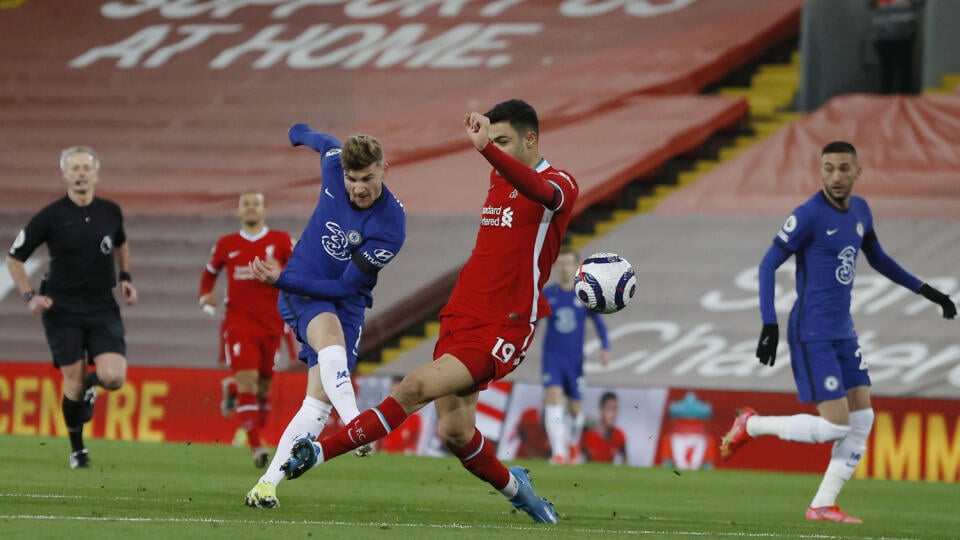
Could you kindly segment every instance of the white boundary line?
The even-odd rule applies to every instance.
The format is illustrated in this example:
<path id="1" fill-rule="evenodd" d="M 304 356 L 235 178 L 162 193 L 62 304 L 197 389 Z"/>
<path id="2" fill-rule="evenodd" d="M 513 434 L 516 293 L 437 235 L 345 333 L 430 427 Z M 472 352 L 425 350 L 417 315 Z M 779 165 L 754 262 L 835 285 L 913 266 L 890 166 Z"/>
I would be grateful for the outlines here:
<path id="1" fill-rule="evenodd" d="M 31 499 L 64 499 L 85 500 L 108 501 L 137 501 L 160 502 L 192 502 L 192 499 L 186 498 L 168 499 L 170 498 L 152 498 L 130 497 L 93 497 L 77 495 L 51 494 L 35 494 L 13 493 L 0 493 L 0 499 L 8 498 Z"/>
<path id="2" fill-rule="evenodd" d="M 275 520 L 271 519 L 259 520 L 206 518 L 173 518 L 102 516 L 93 517 L 89 516 L 12 515 L 0 515 L 0 520 L 51 521 L 55 520 L 72 521 L 159 523 L 185 523 L 235 525 L 263 524 L 274 525 L 302 525 L 364 527 L 387 529 L 395 527 L 441 529 L 534 531 L 545 532 L 552 529 L 543 526 L 481 525 L 410 523 L 358 522 L 327 520 Z M 831 540 L 847 540 L 851 539 L 870 540 L 911 540 L 907 538 L 859 536 L 852 535 L 808 534 L 785 535 L 781 533 L 767 532 L 719 532 L 695 531 L 631 530 L 585 529 L 573 529 L 561 528 L 556 531 L 595 534 L 678 537 L 780 538 L 786 537 L 804 539 Z"/>

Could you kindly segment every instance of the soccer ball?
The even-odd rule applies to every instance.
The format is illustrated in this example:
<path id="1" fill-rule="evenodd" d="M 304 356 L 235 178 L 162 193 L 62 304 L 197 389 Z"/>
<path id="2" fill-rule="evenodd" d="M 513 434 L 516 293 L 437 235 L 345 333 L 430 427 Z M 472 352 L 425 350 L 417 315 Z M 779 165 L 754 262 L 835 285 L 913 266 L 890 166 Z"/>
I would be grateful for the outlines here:
<path id="1" fill-rule="evenodd" d="M 607 314 L 619 311 L 627 305 L 636 292 L 636 278 L 634 270 L 628 261 L 615 253 L 595 253 L 584 260 L 576 271 L 574 288 L 576 295 L 588 310 L 599 313 Z"/>

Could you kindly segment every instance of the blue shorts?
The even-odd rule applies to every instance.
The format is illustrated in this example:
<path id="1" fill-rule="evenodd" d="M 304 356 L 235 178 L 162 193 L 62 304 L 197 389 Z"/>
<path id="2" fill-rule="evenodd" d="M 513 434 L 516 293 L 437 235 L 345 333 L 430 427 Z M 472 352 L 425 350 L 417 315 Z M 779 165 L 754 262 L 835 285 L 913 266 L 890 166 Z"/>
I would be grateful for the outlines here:
<path id="1" fill-rule="evenodd" d="M 800 402 L 818 402 L 846 397 L 846 391 L 855 387 L 871 385 L 866 363 L 862 360 L 858 340 L 852 339 L 798 342 L 790 339 L 791 364 Z"/>
<path id="2" fill-rule="evenodd" d="M 544 386 L 561 386 L 567 399 L 582 401 L 583 369 L 583 358 L 572 358 L 562 353 L 544 350 L 542 362 L 542 381 Z"/>
<path id="3" fill-rule="evenodd" d="M 308 368 L 317 364 L 317 352 L 309 344 L 306 338 L 308 325 L 314 318 L 323 313 L 333 313 L 338 317 L 344 333 L 344 340 L 347 356 L 348 366 L 351 373 L 355 370 L 364 319 L 365 305 L 361 302 L 356 303 L 320 300 L 309 297 L 294 295 L 281 291 L 278 297 L 278 309 L 281 316 L 294 332 L 297 339 L 302 345 L 299 355 L 299 359 L 307 364 Z"/>

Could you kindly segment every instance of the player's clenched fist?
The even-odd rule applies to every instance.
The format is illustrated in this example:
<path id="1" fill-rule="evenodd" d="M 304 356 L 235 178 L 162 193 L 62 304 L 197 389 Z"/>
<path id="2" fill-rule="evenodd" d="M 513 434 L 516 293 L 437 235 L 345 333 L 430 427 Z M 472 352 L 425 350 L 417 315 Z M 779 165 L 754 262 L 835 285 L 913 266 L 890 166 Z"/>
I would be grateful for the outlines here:
<path id="1" fill-rule="evenodd" d="M 477 112 L 472 112 L 464 115 L 464 125 L 468 136 L 477 150 L 482 151 L 489 142 L 489 118 Z"/>

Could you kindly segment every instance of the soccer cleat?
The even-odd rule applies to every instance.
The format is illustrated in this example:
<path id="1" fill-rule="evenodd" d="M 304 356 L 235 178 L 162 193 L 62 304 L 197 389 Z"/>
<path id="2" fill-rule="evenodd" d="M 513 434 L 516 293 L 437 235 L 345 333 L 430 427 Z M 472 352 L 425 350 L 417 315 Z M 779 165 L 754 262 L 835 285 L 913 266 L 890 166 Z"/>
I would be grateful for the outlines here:
<path id="1" fill-rule="evenodd" d="M 552 455 L 549 461 L 550 465 L 565 465 L 570 464 L 564 456 L 560 455 Z"/>
<path id="2" fill-rule="evenodd" d="M 276 496 L 276 486 L 273 482 L 265 481 L 261 481 L 245 495 L 245 504 L 250 507 L 257 508 L 275 508 L 280 505 Z"/>
<path id="3" fill-rule="evenodd" d="M 729 459 L 737 449 L 752 439 L 747 430 L 747 420 L 752 416 L 757 415 L 756 411 L 749 407 L 743 407 L 737 411 L 737 415 L 729 431 L 722 437 L 720 446 L 721 458 L 724 460 Z"/>
<path id="4" fill-rule="evenodd" d="M 814 508 L 810 506 L 806 511 L 806 519 L 814 521 L 824 521 L 861 524 L 863 520 L 849 515 L 842 511 L 836 504 L 832 506 Z"/>
<path id="5" fill-rule="evenodd" d="M 86 423 L 92 419 L 94 414 L 94 404 L 99 394 L 95 387 L 89 387 L 84 393 L 82 401 L 83 405 L 83 422 Z"/>
<path id="6" fill-rule="evenodd" d="M 369 443 L 359 447 L 355 451 L 355 455 L 358 457 L 367 457 L 373 453 L 373 445 Z"/>
<path id="7" fill-rule="evenodd" d="M 269 461 L 269 453 L 268 448 L 260 447 L 253 450 L 252 455 L 253 462 L 256 468 L 262 469 L 266 467 Z"/>
<path id="8" fill-rule="evenodd" d="M 281 465 L 281 471 L 285 472 L 285 477 L 292 480 L 297 478 L 316 465 L 318 461 L 318 456 L 322 451 L 318 443 L 309 438 L 301 438 L 296 440 L 291 450 L 291 457 Z"/>
<path id="9" fill-rule="evenodd" d="M 233 377 L 227 377 L 221 380 L 222 395 L 222 399 L 220 404 L 221 412 L 224 417 L 231 418 L 236 407 L 237 399 L 235 390 L 236 382 Z M 230 391 L 232 386 L 235 391 Z"/>
<path id="10" fill-rule="evenodd" d="M 72 469 L 83 468 L 90 468 L 90 462 L 88 452 L 85 448 L 81 450 L 70 453 L 69 464 Z"/>
<path id="11" fill-rule="evenodd" d="M 551 503 L 537 495 L 534 491 L 526 469 L 520 466 L 513 466 L 508 469 L 516 478 L 519 484 L 519 489 L 516 495 L 509 500 L 513 506 L 526 512 L 535 522 L 555 524 L 558 523 L 558 516 Z"/>
<path id="12" fill-rule="evenodd" d="M 575 444 L 571 444 L 569 448 L 569 453 L 570 457 L 569 462 L 570 465 L 579 465 L 583 463 L 581 452 L 579 446 Z"/>

